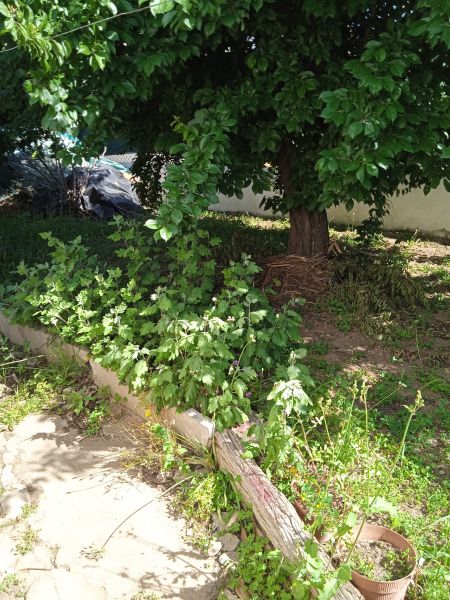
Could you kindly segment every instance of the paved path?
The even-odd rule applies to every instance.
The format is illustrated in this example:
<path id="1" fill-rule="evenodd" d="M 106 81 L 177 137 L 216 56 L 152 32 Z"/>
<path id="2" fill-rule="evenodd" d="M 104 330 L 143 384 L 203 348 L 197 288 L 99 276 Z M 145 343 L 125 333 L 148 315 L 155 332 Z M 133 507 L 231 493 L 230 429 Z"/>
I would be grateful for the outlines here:
<path id="1" fill-rule="evenodd" d="M 131 518 L 112 538 L 101 555 L 97 552 L 114 528 L 129 514 L 159 494 L 162 490 L 132 479 L 120 469 L 120 451 L 128 445 L 118 424 L 110 425 L 105 437 L 85 438 L 60 417 L 41 414 L 27 417 L 12 433 L 0 433 L 0 457 L 1 485 L 6 491 L 0 501 L 0 580 L 8 573 L 16 573 L 23 582 L 27 600 L 130 600 L 138 591 L 152 592 L 161 599 L 212 600 L 218 596 L 218 570 L 216 564 L 193 549 L 183 540 L 186 524 L 169 513 L 166 499 L 158 499 Z M 39 540 L 28 554 L 20 557 L 14 549 L 28 527 L 38 532 Z M 14 526 L 1 527 L 5 523 L 21 514 L 25 503 L 36 503 L 36 511 Z M 12 598 L 16 596 L 0 592 L 0 598 Z"/>

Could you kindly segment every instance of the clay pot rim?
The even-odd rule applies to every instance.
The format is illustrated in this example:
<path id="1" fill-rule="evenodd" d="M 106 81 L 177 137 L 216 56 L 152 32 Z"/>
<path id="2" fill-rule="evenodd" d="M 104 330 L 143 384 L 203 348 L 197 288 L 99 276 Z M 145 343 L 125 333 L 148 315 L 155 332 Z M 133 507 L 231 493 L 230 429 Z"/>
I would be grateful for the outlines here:
<path id="1" fill-rule="evenodd" d="M 399 579 L 379 580 L 369 578 L 359 572 L 351 569 L 352 578 L 354 574 L 365 582 L 372 582 L 376 584 L 385 584 L 405 582 L 412 579 L 417 568 L 417 552 L 409 541 L 403 536 L 394 530 L 383 526 L 372 524 L 365 524 L 362 529 L 358 541 L 386 541 L 381 539 L 361 539 L 365 527 L 376 528 L 380 530 L 395 534 L 395 537 L 400 538 L 405 544 L 410 551 L 413 564 L 411 571 L 405 576 Z M 353 530 L 356 534 L 358 531 L 360 526 L 356 526 Z M 389 542 L 392 546 L 397 547 L 390 540 Z"/>

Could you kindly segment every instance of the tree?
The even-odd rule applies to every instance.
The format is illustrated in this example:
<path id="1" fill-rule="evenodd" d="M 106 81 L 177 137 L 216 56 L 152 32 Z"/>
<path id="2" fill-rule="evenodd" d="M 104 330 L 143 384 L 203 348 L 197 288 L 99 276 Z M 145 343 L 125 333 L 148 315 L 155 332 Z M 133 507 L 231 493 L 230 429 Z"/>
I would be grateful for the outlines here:
<path id="1" fill-rule="evenodd" d="M 44 112 L 42 107 L 35 105 L 31 107 L 23 86 L 29 64 L 28 58 L 22 51 L 11 54 L 0 52 L 0 79 L 1 83 L 0 90 L 0 161 L 13 150 L 27 146 L 45 133 L 41 129 L 41 122 Z"/>
<path id="2" fill-rule="evenodd" d="M 138 145 L 140 153 L 158 152 L 179 157 L 167 169 L 164 201 L 155 220 L 149 222 L 156 236 L 167 240 L 196 218 L 215 199 L 217 190 L 239 194 L 250 184 L 256 193 L 276 189 L 277 196 L 265 199 L 266 207 L 290 213 L 289 252 L 309 256 L 327 251 L 328 241 L 326 207 L 339 203 L 366 202 L 381 214 L 389 196 L 397 190 L 424 186 L 426 192 L 443 181 L 450 188 L 450 151 L 448 137 L 450 118 L 448 51 L 450 44 L 450 3 L 446 0 L 406 0 L 399 3 L 377 0 L 152 0 L 149 5 L 134 6 L 127 0 L 60 0 L 57 5 L 49 0 L 3 0 L 0 4 L 4 33 L 3 52 L 16 45 L 29 56 L 30 65 L 24 86 L 32 103 L 45 107 L 43 126 L 51 130 L 89 128 L 85 149 L 111 135 L 126 136 Z"/>

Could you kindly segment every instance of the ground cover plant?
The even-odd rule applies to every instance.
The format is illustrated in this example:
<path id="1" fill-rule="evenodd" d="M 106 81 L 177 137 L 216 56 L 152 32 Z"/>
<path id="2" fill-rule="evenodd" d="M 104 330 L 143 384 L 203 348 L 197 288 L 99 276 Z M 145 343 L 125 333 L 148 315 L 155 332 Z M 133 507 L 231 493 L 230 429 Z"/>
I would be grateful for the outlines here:
<path id="1" fill-rule="evenodd" d="M 110 414 L 110 403 L 106 401 L 107 395 L 105 390 L 97 388 L 90 379 L 89 375 L 82 366 L 62 356 L 56 363 L 48 363 L 43 356 L 34 356 L 20 348 L 12 346 L 4 337 L 0 336 L 0 430 L 11 430 L 29 414 L 52 410 L 68 416 L 69 420 L 88 435 L 95 435 L 100 431 L 102 423 Z"/>
<path id="2" fill-rule="evenodd" d="M 81 239 L 64 245 L 52 236 L 45 236 L 51 247 L 45 265 L 19 268 L 28 279 L 9 290 L 9 306 L 21 320 L 43 323 L 69 340 L 89 345 L 94 355 L 138 388 L 153 387 L 158 405 L 195 406 L 216 418 L 221 428 L 242 420 L 250 408 L 266 417 L 268 426 L 255 431 L 258 443 L 247 447 L 248 454 L 254 456 L 286 495 L 307 505 L 316 529 L 333 533 L 330 554 L 355 518 L 342 521 L 342 515 L 363 514 L 404 533 L 415 545 L 424 563 L 410 597 L 444 600 L 449 576 L 448 519 L 448 377 L 444 345 L 448 337 L 446 322 L 441 319 L 448 304 L 446 246 L 417 240 L 400 243 L 391 251 L 394 240 L 383 238 L 375 250 L 383 257 L 383 247 L 389 258 L 378 266 L 391 274 L 390 251 L 399 253 L 400 270 L 394 265 L 395 286 L 390 298 L 384 286 L 389 277 L 380 280 L 380 297 L 385 293 L 387 305 L 365 304 L 363 313 L 352 303 L 354 286 L 337 285 L 315 304 L 288 306 L 278 314 L 254 284 L 258 268 L 248 256 L 239 262 L 230 254 L 229 245 L 208 247 L 210 234 L 200 233 L 200 239 L 188 237 L 169 246 L 149 245 L 138 224 L 120 221 L 112 227 L 111 247 L 119 252 L 109 264 L 112 252 L 96 260 Z M 245 514 L 238 521 L 248 523 L 249 542 L 239 551 L 245 559 L 236 568 L 235 585 L 243 580 L 257 599 L 267 573 L 273 578 L 273 594 L 293 594 L 292 581 L 311 581 L 304 564 L 292 570 L 275 551 L 265 549 L 251 534 L 251 522 Z M 199 474 L 186 492 L 186 507 L 192 517 L 240 507 L 230 484 L 205 461 L 205 474 Z M 262 233 L 268 237 L 268 252 L 282 244 L 283 222 L 277 222 L 273 238 L 268 220 L 208 215 L 210 231 L 222 232 L 227 240 L 240 230 L 246 234 L 232 251 L 247 250 Z M 361 246 L 353 232 L 334 232 L 337 243 L 346 254 L 355 246 L 355 260 L 359 262 Z M 187 458 L 178 456 L 170 439 L 160 432 L 172 470 Z M 327 578 L 313 582 L 325 594 L 327 584 L 336 585 Z M 293 597 L 307 598 L 310 590 L 300 586 Z M 262 566 L 258 573 L 244 568 L 253 560 Z M 421 290 L 408 302 L 408 285 Z M 367 318 L 377 325 L 360 331 L 359 327 Z M 302 344 L 297 334 L 300 327 L 308 344 Z M 251 238 L 259 222 L 265 225 Z M 356 285 L 365 285 L 362 273 Z M 395 291 L 405 281 L 405 290 Z M 298 310 L 305 316 L 300 324 Z"/>

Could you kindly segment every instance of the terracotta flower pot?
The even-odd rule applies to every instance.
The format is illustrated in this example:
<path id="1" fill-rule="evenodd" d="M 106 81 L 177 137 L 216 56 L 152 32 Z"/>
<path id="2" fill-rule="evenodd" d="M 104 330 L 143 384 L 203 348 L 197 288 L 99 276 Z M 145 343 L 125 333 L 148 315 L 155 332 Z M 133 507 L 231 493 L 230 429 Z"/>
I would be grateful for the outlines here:
<path id="1" fill-rule="evenodd" d="M 370 579 L 353 570 L 352 572 L 352 582 L 359 590 L 363 595 L 366 600 L 403 600 L 406 594 L 407 589 L 412 582 L 414 577 L 417 565 L 417 555 L 411 544 L 402 536 L 393 530 L 380 526 L 369 524 L 365 524 L 361 531 L 358 541 L 382 541 L 390 544 L 402 552 L 408 551 L 410 558 L 412 567 L 410 573 L 404 577 L 400 579 L 389 581 L 379 581 Z M 354 531 L 356 536 L 359 528 L 357 527 Z"/>

